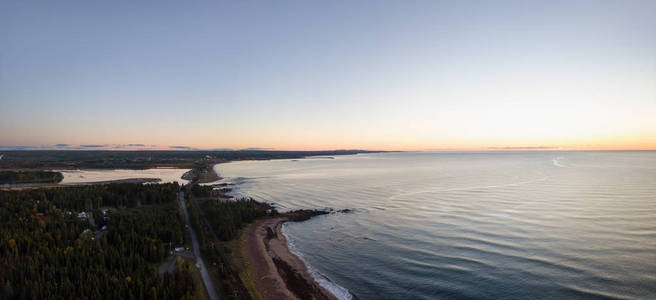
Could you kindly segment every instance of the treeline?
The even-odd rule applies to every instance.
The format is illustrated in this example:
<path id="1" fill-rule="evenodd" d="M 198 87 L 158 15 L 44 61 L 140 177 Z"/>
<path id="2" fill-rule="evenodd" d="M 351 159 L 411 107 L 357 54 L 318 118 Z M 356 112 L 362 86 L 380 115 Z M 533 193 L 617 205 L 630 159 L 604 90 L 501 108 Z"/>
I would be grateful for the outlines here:
<path id="1" fill-rule="evenodd" d="M 210 197 L 211 193 L 214 188 L 213 186 L 205 186 L 197 184 L 192 184 L 190 190 L 191 188 L 191 194 L 195 197 Z"/>
<path id="2" fill-rule="evenodd" d="M 201 208 L 208 221 L 219 239 L 226 241 L 235 237 L 238 232 L 244 225 L 249 223 L 260 217 L 266 216 L 269 210 L 269 206 L 251 199 L 238 199 L 240 200 L 228 201 L 209 200 L 201 202 Z"/>
<path id="3" fill-rule="evenodd" d="M 0 171 L 0 184 L 15 184 L 38 183 L 58 183 L 63 180 L 63 176 L 60 172 L 46 171 Z"/>
<path id="4" fill-rule="evenodd" d="M 90 185 L 71 187 L 65 187 L 45 189 L 30 189 L 18 191 L 0 191 L 0 198 L 8 200 L 15 199 L 28 201 L 33 200 L 47 200 L 49 204 L 54 205 L 59 208 L 63 208 L 76 211 L 89 210 L 99 208 L 103 206 L 118 207 L 136 207 L 140 205 L 158 204 L 171 202 L 176 200 L 176 193 L 180 187 L 177 183 L 157 184 L 115 183 L 116 184 L 96 185 Z M 45 203 L 39 203 L 41 209 L 45 209 Z"/>
<path id="5" fill-rule="evenodd" d="M 199 238 L 201 254 L 205 260 L 210 266 L 209 271 L 214 278 L 218 279 L 218 290 L 220 298 L 229 299 L 252 299 L 251 295 L 243 283 L 238 273 L 231 268 L 231 264 L 226 253 L 227 249 L 221 244 L 216 242 L 215 236 L 209 227 L 205 226 L 205 223 L 201 221 L 199 207 L 193 200 L 187 202 L 192 225 L 197 231 Z M 206 201 L 214 201 L 212 200 L 203 200 Z"/>
<path id="6" fill-rule="evenodd" d="M 253 295 L 246 286 L 239 272 L 232 268 L 229 257 L 230 249 L 225 247 L 222 243 L 216 243 L 217 240 L 227 241 L 236 238 L 240 229 L 259 218 L 269 215 L 275 215 L 279 213 L 266 204 L 249 199 L 230 200 L 228 201 L 206 198 L 211 195 L 212 186 L 188 185 L 185 196 L 189 196 L 188 209 L 191 215 L 192 226 L 198 230 L 200 240 L 202 257 L 213 267 L 210 271 L 218 280 L 220 286 L 219 290 L 223 298 L 236 299 L 251 299 Z"/>
<path id="7" fill-rule="evenodd" d="M 177 185 L 171 184 L 163 185 L 116 184 L 118 185 L 92 186 L 0 192 L 0 292 L 3 299 L 194 299 L 201 296 L 194 294 L 196 285 L 191 276 L 191 269 L 178 266 L 178 273 L 159 276 L 154 267 L 166 257 L 171 245 L 182 244 L 184 228 L 179 210 L 175 201 Z M 101 231 L 93 227 L 88 220 L 70 212 L 88 208 L 98 208 L 112 206 L 106 215 L 107 231 Z M 140 203 L 145 206 L 131 208 L 120 208 L 126 203 Z M 94 213 L 96 219 L 103 213 Z"/>

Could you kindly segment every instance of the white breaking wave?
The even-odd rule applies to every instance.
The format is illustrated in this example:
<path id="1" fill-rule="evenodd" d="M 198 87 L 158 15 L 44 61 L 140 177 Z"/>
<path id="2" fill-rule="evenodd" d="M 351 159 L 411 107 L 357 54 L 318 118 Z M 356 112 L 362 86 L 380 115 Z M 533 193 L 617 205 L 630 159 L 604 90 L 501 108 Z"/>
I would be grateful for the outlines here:
<path id="1" fill-rule="evenodd" d="M 308 263 L 304 257 L 298 250 L 287 232 L 287 225 L 285 222 L 282 226 L 281 231 L 285 237 L 287 242 L 287 246 L 290 251 L 295 255 L 301 259 L 306 266 L 308 272 L 315 280 L 321 286 L 333 295 L 338 299 L 343 300 L 349 300 L 353 299 L 352 294 L 345 288 L 333 282 L 321 273 Z"/>
<path id="2" fill-rule="evenodd" d="M 554 166 L 564 168 L 567 166 L 562 165 L 560 162 L 561 158 L 562 159 L 564 158 L 561 156 L 553 158 L 552 157 L 552 162 Z"/>
<path id="3" fill-rule="evenodd" d="M 250 199 L 251 197 L 246 194 L 247 193 L 242 192 L 236 184 L 232 186 L 230 186 L 231 190 L 225 194 L 232 197 L 236 200 L 245 199 Z"/>

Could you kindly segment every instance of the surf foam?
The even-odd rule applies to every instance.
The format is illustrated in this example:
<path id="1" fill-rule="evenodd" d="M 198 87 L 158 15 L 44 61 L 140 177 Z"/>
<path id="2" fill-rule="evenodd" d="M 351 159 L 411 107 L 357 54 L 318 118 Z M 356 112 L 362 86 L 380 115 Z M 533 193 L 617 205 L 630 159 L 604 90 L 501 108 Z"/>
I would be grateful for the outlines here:
<path id="1" fill-rule="evenodd" d="M 314 279 L 317 283 L 333 295 L 338 299 L 343 300 L 349 300 L 353 299 L 352 294 L 345 288 L 337 284 L 332 281 L 326 276 L 321 273 L 308 263 L 304 256 L 299 252 L 290 236 L 287 231 L 287 223 L 282 224 L 281 232 L 285 237 L 287 242 L 287 246 L 290 251 L 295 255 L 301 259 L 306 266 L 308 272 Z"/>

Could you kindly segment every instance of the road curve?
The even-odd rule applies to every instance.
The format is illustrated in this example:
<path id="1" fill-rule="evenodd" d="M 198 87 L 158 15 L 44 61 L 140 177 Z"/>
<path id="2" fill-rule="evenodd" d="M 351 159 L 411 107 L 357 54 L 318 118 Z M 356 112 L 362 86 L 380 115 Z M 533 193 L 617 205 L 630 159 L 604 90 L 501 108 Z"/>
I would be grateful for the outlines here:
<path id="1" fill-rule="evenodd" d="M 219 298 L 214 287 L 213 283 L 200 254 L 200 248 L 198 240 L 196 235 L 191 224 L 189 214 L 185 204 L 184 193 L 185 192 L 181 191 L 178 193 L 178 197 L 185 216 L 185 220 L 192 240 L 193 248 L 193 253 L 195 257 L 197 265 L 201 273 L 201 276 L 206 290 L 210 300 L 218 300 Z"/>

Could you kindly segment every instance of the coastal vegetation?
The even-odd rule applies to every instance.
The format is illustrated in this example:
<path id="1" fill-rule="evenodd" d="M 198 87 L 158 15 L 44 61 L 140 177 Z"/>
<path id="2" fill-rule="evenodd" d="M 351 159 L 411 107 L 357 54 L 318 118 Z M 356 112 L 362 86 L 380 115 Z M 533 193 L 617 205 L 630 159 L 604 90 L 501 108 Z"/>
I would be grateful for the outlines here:
<path id="1" fill-rule="evenodd" d="M 207 183 L 217 181 L 222 178 L 213 170 L 214 164 L 206 161 L 200 161 L 196 162 L 193 168 L 182 176 L 182 178 L 188 180 L 192 181 L 196 183 Z"/>
<path id="2" fill-rule="evenodd" d="M 199 299 L 205 297 L 198 292 L 199 281 L 195 278 L 193 265 L 178 263 L 173 274 L 167 272 L 160 276 L 154 268 L 169 256 L 172 246 L 184 243 L 184 227 L 176 200 L 177 184 L 154 184 L 146 185 L 125 183 L 104 185 L 11 191 L 0 191 L 0 287 L 4 299 Z"/>
<path id="3" fill-rule="evenodd" d="M 60 172 L 46 171 L 31 170 L 23 171 L 18 171 L 4 170 L 0 172 L 0 184 L 18 184 L 41 183 L 58 183 L 63 180 L 63 176 Z"/>
<path id="4" fill-rule="evenodd" d="M 201 198 L 210 197 L 214 188 L 213 186 L 206 186 L 195 184 L 189 188 L 192 196 L 197 198 Z"/>
<path id="5" fill-rule="evenodd" d="M 4 200 L 16 198 L 27 201 L 35 201 L 46 200 L 51 204 L 61 209 L 65 208 L 74 211 L 92 210 L 105 206 L 131 208 L 143 205 L 168 203 L 176 200 L 176 193 L 179 188 L 178 183 L 156 184 L 114 183 L 115 184 L 97 185 L 89 185 L 70 187 L 63 187 L 44 189 L 32 189 L 17 191 L 0 191 L 0 199 Z"/>
<path id="6" fill-rule="evenodd" d="M 257 219 L 267 215 L 275 210 L 270 210 L 269 206 L 251 199 L 241 199 L 229 201 L 202 201 L 201 208 L 204 214 L 209 217 L 207 219 L 219 239 L 223 241 L 227 241 L 236 237 L 239 231 L 247 224 Z"/>
<path id="7" fill-rule="evenodd" d="M 207 218 L 208 215 L 203 212 L 197 202 L 213 201 L 217 200 L 205 198 L 201 200 L 192 196 L 187 203 L 191 218 L 191 223 L 198 234 L 201 253 L 205 261 L 210 265 L 209 271 L 222 298 L 235 299 L 253 299 L 252 294 L 247 288 L 237 272 L 232 267 L 227 249 L 222 241 L 216 235 Z M 187 187 L 191 189 L 198 185 L 188 185 Z M 208 188 L 200 186 L 205 190 Z M 191 193 L 185 193 L 186 196 Z M 208 216 L 214 217 L 212 214 Z"/>

